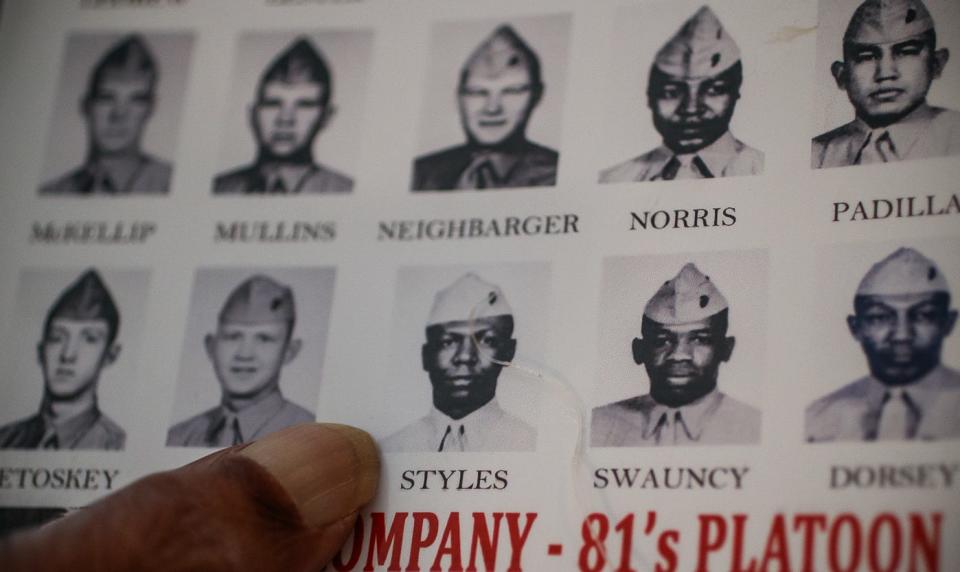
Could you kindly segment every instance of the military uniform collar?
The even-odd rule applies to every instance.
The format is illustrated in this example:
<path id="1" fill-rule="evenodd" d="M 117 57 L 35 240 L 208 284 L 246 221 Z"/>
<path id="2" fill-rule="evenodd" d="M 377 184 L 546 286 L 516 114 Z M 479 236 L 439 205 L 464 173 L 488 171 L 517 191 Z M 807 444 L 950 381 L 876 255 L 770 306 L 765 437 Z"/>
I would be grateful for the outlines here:
<path id="1" fill-rule="evenodd" d="M 913 405 L 918 408 L 921 419 L 921 429 L 925 414 L 933 409 L 944 388 L 948 387 L 949 369 L 940 364 L 918 380 L 908 384 L 895 387 L 903 390 L 908 396 Z M 871 381 L 866 398 L 868 411 L 875 412 L 878 416 L 882 408 L 887 391 L 895 388 L 888 386 L 871 375 L 867 378 Z"/>
<path id="2" fill-rule="evenodd" d="M 45 411 L 41 412 L 45 430 L 44 440 L 51 432 L 56 434 L 59 449 L 70 449 L 100 420 L 101 414 L 97 406 L 95 405 L 65 420 L 58 419 Z"/>
<path id="3" fill-rule="evenodd" d="M 125 173 L 121 172 L 111 163 L 96 159 L 89 161 L 82 172 L 89 186 L 89 192 L 100 192 L 129 193 L 148 160 L 143 155 L 139 155 L 129 160 L 134 164 L 132 169 Z"/>
<path id="4" fill-rule="evenodd" d="M 253 438 L 284 405 L 285 401 L 278 388 L 264 396 L 259 400 L 238 411 L 231 410 L 224 402 L 217 411 L 217 416 L 212 425 L 219 425 L 220 420 L 224 420 L 228 428 L 234 418 L 238 421 L 241 433 L 241 439 L 245 442 Z"/>
<path id="5" fill-rule="evenodd" d="M 263 177 L 266 191 L 270 192 L 272 187 L 278 179 L 282 182 L 285 192 L 289 194 L 295 194 L 301 191 L 307 179 L 315 173 L 316 167 L 310 163 L 305 164 L 299 163 L 268 163 L 260 166 L 260 172 Z"/>
<path id="6" fill-rule="evenodd" d="M 675 421 L 676 412 L 680 412 L 680 422 L 688 438 L 692 441 L 698 441 L 702 434 L 706 423 L 721 403 L 723 396 L 719 390 L 715 389 L 706 395 L 686 405 L 676 408 L 669 407 L 657 402 L 651 397 L 652 407 L 647 425 L 643 430 L 643 439 L 655 440 L 661 418 L 665 415 L 671 424 Z"/>
<path id="7" fill-rule="evenodd" d="M 427 417 L 429 423 L 436 437 L 435 441 L 438 447 L 448 427 L 456 428 L 463 426 L 467 438 L 476 443 L 483 438 L 483 428 L 488 427 L 490 423 L 503 413 L 495 397 L 486 404 L 462 418 L 456 420 L 433 407 Z"/>
<path id="8" fill-rule="evenodd" d="M 888 133 L 898 157 L 905 157 L 938 113 L 927 103 L 923 103 L 900 120 L 886 127 L 872 128 L 862 119 L 858 116 L 852 123 L 854 134 L 855 150 L 861 153 L 873 133 L 877 136 L 884 131 Z"/>
<path id="9" fill-rule="evenodd" d="M 684 154 L 677 154 L 664 145 L 662 145 L 656 149 L 654 159 L 655 165 L 652 171 L 658 173 L 662 171 L 669 161 L 675 157 L 683 164 L 687 165 L 696 157 L 700 157 L 714 177 L 722 176 L 730 162 L 735 159 L 740 149 L 740 145 L 728 128 L 716 141 L 694 153 Z"/>

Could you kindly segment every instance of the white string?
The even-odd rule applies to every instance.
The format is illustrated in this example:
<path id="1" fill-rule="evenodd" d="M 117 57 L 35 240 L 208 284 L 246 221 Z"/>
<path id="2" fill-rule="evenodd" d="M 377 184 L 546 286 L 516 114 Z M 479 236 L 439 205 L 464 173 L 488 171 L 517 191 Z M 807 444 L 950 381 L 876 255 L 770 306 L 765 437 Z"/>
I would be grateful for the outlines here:
<path id="1" fill-rule="evenodd" d="M 589 485 L 591 478 L 579 478 L 584 470 L 587 477 L 593 474 L 594 467 L 586 456 L 584 448 L 585 422 L 583 412 L 586 408 L 574 388 L 562 375 L 553 371 L 547 372 L 546 368 L 518 363 L 516 359 L 510 361 L 498 359 L 493 353 L 482 346 L 476 336 L 478 311 L 488 302 L 483 299 L 471 308 L 468 317 L 469 335 L 477 351 L 492 362 L 505 368 L 509 368 L 527 377 L 546 383 L 559 397 L 564 407 L 561 413 L 574 423 L 576 434 L 569 458 L 570 482 L 573 489 L 573 499 L 577 509 L 574 514 L 568 515 L 568 519 L 578 533 L 587 515 L 595 511 L 596 502 L 591 502 L 591 497 L 597 497 L 604 513 L 609 516 L 613 515 L 612 507 L 607 496 L 592 490 Z M 639 551 L 640 542 L 637 533 L 641 528 L 635 523 L 633 546 L 633 556 L 639 561 L 637 564 L 641 570 L 653 566 Z M 605 563 L 604 568 L 611 569 L 614 565 L 608 557 L 605 543 L 595 536 L 596 532 L 591 527 L 590 532 Z M 615 523 L 611 523 L 611 531 Z"/>

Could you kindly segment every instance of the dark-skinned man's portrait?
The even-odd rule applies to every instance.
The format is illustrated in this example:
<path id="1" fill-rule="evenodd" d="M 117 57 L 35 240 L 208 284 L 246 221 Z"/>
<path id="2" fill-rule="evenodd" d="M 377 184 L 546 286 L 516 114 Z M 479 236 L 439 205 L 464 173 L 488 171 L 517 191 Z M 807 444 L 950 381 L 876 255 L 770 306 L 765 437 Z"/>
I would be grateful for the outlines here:
<path id="1" fill-rule="evenodd" d="M 764 154 L 735 137 L 730 129 L 741 95 L 745 70 L 740 48 L 710 7 L 703 6 L 687 19 L 676 33 L 655 54 L 652 65 L 642 59 L 650 57 L 638 54 L 634 65 L 649 67 L 644 95 L 637 93 L 636 106 L 645 104 L 661 143 L 653 150 L 601 171 L 599 178 L 601 183 L 633 182 L 684 179 L 702 179 L 757 174 L 763 172 Z"/>
<path id="2" fill-rule="evenodd" d="M 642 272 L 638 260 L 623 258 L 608 259 L 601 314 L 604 322 L 600 394 L 628 396 L 592 409 L 590 441 L 592 447 L 681 446 L 758 443 L 760 436 L 761 412 L 752 405 L 729 393 L 729 387 L 739 396 L 752 380 L 736 379 L 745 372 L 757 377 L 762 359 L 747 369 L 739 358 L 743 346 L 746 360 L 756 360 L 763 347 L 757 349 L 758 331 L 744 329 L 742 323 L 757 323 L 764 310 L 744 305 L 757 298 L 741 294 L 762 287 L 755 283 L 743 288 L 744 281 L 764 279 L 762 253 L 727 253 L 705 258 L 703 262 L 684 262 L 678 272 L 658 283 L 647 272 L 667 266 L 666 261 L 651 260 Z M 722 290 L 721 278 L 733 283 L 737 290 Z M 734 332 L 743 332 L 747 344 L 741 344 Z M 649 286 L 657 288 L 651 297 L 642 293 Z M 724 292 L 735 292 L 735 303 L 728 300 Z M 706 274 L 698 264 L 720 272 Z M 736 357 L 737 368 L 729 366 Z M 605 346 L 615 340 L 619 346 Z M 617 323 L 606 323 L 615 316 Z"/>
<path id="3" fill-rule="evenodd" d="M 872 265 L 857 286 L 845 323 L 847 334 L 859 349 L 867 370 L 865 375 L 814 401 L 806 409 L 806 437 L 809 442 L 849 441 L 932 440 L 960 438 L 960 373 L 943 362 L 947 344 L 956 344 L 952 337 L 958 311 L 952 303 L 950 284 L 938 263 L 913 247 L 900 247 Z"/>
<path id="4" fill-rule="evenodd" d="M 951 58 L 951 43 L 957 41 L 960 11 L 954 3 L 935 0 L 821 0 L 820 5 L 821 20 L 831 23 L 818 31 L 818 81 L 827 82 L 832 88 L 821 97 L 824 132 L 812 140 L 811 167 L 816 168 L 879 164 L 960 154 L 960 115 L 957 111 L 959 82 Z"/>
<path id="5" fill-rule="evenodd" d="M 80 34 L 69 37 L 52 124 L 45 171 L 57 175 L 42 183 L 39 192 L 42 196 L 109 197 L 168 193 L 172 183 L 176 136 L 192 46 L 192 37 L 186 34 L 133 33 L 125 36 Z"/>
<path id="6" fill-rule="evenodd" d="M 484 278 L 480 271 L 466 271 L 434 294 L 425 323 L 421 328 L 418 360 L 419 379 L 416 384 L 406 386 L 417 395 L 424 394 L 423 390 L 429 388 L 429 405 L 428 412 L 389 434 L 380 444 L 386 452 L 463 452 L 530 451 L 535 450 L 537 434 L 529 409 L 515 410 L 517 375 L 511 366 L 526 346 L 518 326 L 527 314 L 515 311 L 511 303 L 510 293 Z M 520 295 L 520 301 L 526 304 L 528 297 Z M 426 299 L 424 295 L 418 294 L 417 299 Z M 424 324 L 422 314 L 418 320 Z"/>
<path id="7" fill-rule="evenodd" d="M 473 190 L 552 186 L 556 184 L 559 153 L 536 135 L 558 136 L 558 109 L 554 106 L 564 91 L 565 46 L 558 52 L 557 45 L 566 41 L 568 22 L 566 18 L 544 17 L 536 20 L 487 26 L 482 23 L 457 23 L 439 26 L 434 35 L 434 46 L 423 123 L 422 146 L 426 152 L 414 161 L 411 188 L 415 191 Z M 456 63 L 452 58 L 458 54 L 461 59 Z M 467 45 L 474 37 L 478 43 Z"/>

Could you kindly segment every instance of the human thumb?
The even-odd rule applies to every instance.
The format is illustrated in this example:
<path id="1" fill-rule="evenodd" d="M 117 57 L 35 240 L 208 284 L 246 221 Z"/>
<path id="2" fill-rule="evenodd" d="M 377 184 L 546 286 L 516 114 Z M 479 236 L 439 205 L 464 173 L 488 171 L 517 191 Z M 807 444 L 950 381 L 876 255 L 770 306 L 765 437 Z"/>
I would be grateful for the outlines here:
<path id="1" fill-rule="evenodd" d="M 215 572 L 229 570 L 318 570 L 331 560 L 351 533 L 359 510 L 375 496 L 379 474 L 378 454 L 371 436 L 350 426 L 331 424 L 305 424 L 279 431 L 255 442 L 222 450 L 179 469 L 148 476 L 90 506 L 33 531 L 13 536 L 0 544 L 0 560 L 7 571 L 34 570 L 206 570 Z"/>

